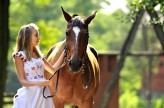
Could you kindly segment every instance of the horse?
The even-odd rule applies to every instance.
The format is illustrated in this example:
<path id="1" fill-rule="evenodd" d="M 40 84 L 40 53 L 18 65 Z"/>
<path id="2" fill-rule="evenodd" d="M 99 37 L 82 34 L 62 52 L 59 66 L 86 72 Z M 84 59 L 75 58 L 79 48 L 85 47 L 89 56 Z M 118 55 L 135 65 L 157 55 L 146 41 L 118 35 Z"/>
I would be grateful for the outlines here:
<path id="1" fill-rule="evenodd" d="M 63 51 L 64 49 L 66 53 L 65 61 L 65 65 L 62 66 L 58 72 L 58 75 L 54 75 L 53 77 L 47 72 L 45 72 L 45 75 L 46 79 L 51 78 L 50 82 L 49 87 L 51 94 L 54 94 L 54 91 L 57 89 L 54 96 L 52 96 L 55 106 L 55 108 L 64 108 L 64 105 L 70 105 L 75 106 L 79 108 L 92 108 L 93 106 L 94 101 L 93 99 L 98 89 L 98 88 L 100 81 L 100 70 L 98 62 L 98 56 L 97 52 L 93 46 L 88 43 L 89 33 L 88 26 L 92 20 L 93 20 L 96 15 L 96 11 L 88 17 L 84 19 L 77 14 L 75 14 L 72 16 L 61 7 L 63 15 L 68 24 L 67 25 L 66 32 L 66 36 L 64 40 L 55 44 L 55 45 L 50 48 L 47 54 L 47 58 L 46 58 L 49 63 L 53 65 L 57 60 Z"/>

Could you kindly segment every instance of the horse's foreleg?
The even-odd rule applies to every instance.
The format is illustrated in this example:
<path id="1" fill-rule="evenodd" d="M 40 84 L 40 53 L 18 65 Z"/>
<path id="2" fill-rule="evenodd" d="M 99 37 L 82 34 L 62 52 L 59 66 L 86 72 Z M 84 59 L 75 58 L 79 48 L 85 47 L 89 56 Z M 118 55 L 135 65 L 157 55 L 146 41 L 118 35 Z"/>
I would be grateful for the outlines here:
<path id="1" fill-rule="evenodd" d="M 54 100 L 54 102 L 55 108 L 64 108 L 64 106 L 63 102 L 59 101 L 56 97 Z"/>
<path id="2" fill-rule="evenodd" d="M 78 104 L 78 108 L 92 108 L 93 106 L 93 99 L 88 99 L 90 100 L 83 101 L 79 106 Z"/>
<path id="3" fill-rule="evenodd" d="M 55 104 L 55 108 L 64 108 L 64 104 L 57 104 L 59 103 Z"/>

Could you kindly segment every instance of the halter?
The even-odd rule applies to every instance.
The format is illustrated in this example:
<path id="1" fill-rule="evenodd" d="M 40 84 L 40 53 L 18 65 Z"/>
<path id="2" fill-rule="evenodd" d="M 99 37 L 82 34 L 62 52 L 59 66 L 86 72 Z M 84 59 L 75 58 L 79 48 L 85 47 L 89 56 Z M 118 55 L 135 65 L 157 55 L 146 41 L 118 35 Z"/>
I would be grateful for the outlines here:
<path id="1" fill-rule="evenodd" d="M 91 82 L 92 77 L 91 76 L 91 71 L 90 66 L 88 62 L 87 60 L 86 53 L 84 53 L 84 60 L 85 62 L 86 60 L 87 64 L 86 66 L 84 62 L 83 61 L 82 68 L 81 72 L 82 71 L 81 73 L 82 83 L 83 90 L 84 88 L 85 90 L 88 89 L 89 86 Z M 67 63 L 67 61 L 69 61 L 67 58 L 67 50 L 66 52 L 67 48 L 66 45 L 64 49 L 65 56 L 64 57 L 64 61 L 62 65 L 56 70 L 57 71 L 53 73 L 53 74 L 49 79 L 49 81 L 53 78 L 55 74 L 57 74 L 56 85 L 55 90 L 53 95 L 45 96 L 44 92 L 45 92 L 46 87 L 43 88 L 43 97 L 46 98 L 50 98 L 54 96 L 55 96 L 56 92 L 57 92 L 58 84 L 59 75 L 60 69 L 64 67 Z M 84 68 L 87 67 L 88 65 L 89 73 L 89 79 L 86 85 L 84 83 L 84 79 L 85 77 L 84 72 L 85 74 Z"/>

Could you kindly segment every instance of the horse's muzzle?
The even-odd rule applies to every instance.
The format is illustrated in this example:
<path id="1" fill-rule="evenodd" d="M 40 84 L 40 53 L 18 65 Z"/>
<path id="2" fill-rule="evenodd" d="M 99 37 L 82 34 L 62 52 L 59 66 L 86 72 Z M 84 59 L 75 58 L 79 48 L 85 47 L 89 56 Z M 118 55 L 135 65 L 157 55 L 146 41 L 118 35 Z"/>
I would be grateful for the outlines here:
<path id="1" fill-rule="evenodd" d="M 80 59 L 73 60 L 73 59 L 69 61 L 69 66 L 71 71 L 73 72 L 77 72 L 81 69 L 82 65 L 82 60 Z"/>

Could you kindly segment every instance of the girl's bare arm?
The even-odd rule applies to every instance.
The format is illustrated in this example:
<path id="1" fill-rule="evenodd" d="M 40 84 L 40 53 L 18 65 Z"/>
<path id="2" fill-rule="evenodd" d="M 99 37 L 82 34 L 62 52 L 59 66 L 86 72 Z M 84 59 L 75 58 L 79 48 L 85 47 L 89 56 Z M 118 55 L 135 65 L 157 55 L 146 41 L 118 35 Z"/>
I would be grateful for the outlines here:
<path id="1" fill-rule="evenodd" d="M 20 57 L 16 56 L 15 56 L 14 60 L 15 58 L 15 62 L 16 70 L 19 81 L 20 82 L 22 86 L 30 87 L 31 86 L 48 86 L 49 81 L 48 80 L 40 81 L 35 81 L 31 82 L 26 80 L 25 77 L 24 67 L 24 63 Z"/>
<path id="2" fill-rule="evenodd" d="M 56 72 L 57 69 L 63 64 L 64 60 L 65 52 L 63 51 L 59 58 L 53 66 L 48 62 L 44 59 L 42 60 L 44 60 L 45 68 L 46 70 L 52 74 L 55 72 Z"/>

